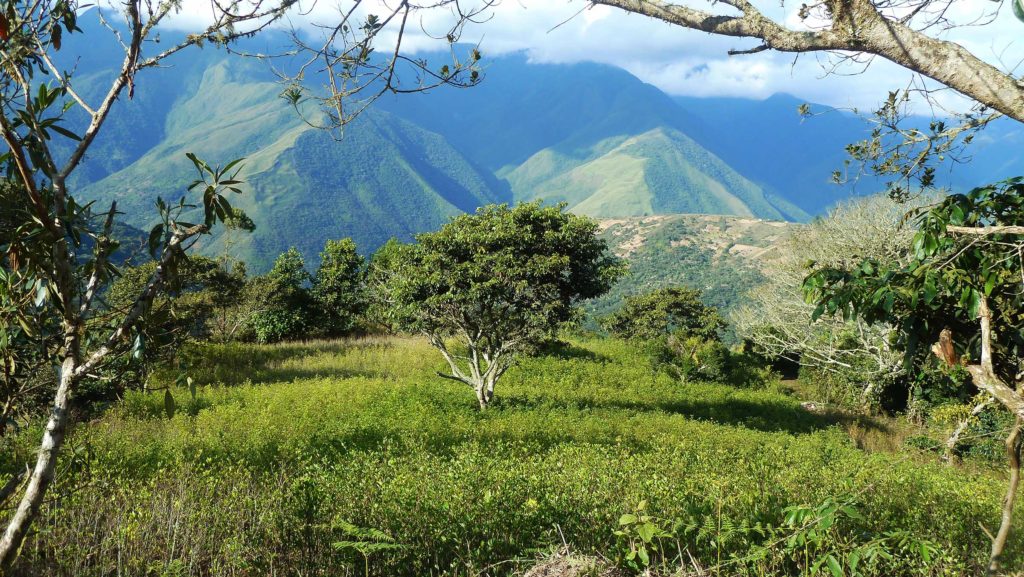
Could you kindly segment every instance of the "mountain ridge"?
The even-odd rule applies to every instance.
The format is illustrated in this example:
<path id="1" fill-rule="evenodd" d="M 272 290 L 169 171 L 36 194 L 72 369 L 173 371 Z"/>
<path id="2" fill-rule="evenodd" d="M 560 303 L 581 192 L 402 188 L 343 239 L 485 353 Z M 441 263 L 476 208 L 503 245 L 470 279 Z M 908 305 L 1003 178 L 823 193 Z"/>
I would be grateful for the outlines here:
<path id="1" fill-rule="evenodd" d="M 295 244 L 313 261 L 326 239 L 352 236 L 365 254 L 393 236 L 408 240 L 417 233 L 437 228 L 450 217 L 488 203 L 543 199 L 548 202 L 567 201 L 572 209 L 599 218 L 698 211 L 806 221 L 848 195 L 879 190 L 879 182 L 864 180 L 859 190 L 827 183 L 832 169 L 844 159 L 843 145 L 864 132 L 864 121 L 844 113 L 823 114 L 805 122 L 796 112 L 798 98 L 780 94 L 764 101 L 672 97 L 623 70 L 602 64 L 536 64 L 520 54 L 488 59 L 483 84 L 468 90 L 437 90 L 424 94 L 384 97 L 346 129 L 341 142 L 305 124 L 280 96 L 281 86 L 268 66 L 207 48 L 170 60 L 171 68 L 141 73 L 134 98 L 119 102 L 73 185 L 82 190 L 83 200 L 118 201 L 130 225 L 145 229 L 156 215 L 151 206 L 156 197 L 179 199 L 195 172 L 183 154 L 192 151 L 215 165 L 245 156 L 247 193 L 232 200 L 257 221 L 256 233 L 234 240 L 219 232 L 199 247 L 210 254 L 231 248 L 258 271 L 266 269 L 277 254 Z M 79 91 L 96 96 L 111 73 L 101 56 L 118 47 L 89 45 L 79 68 Z M 1006 151 L 984 166 L 1016 167 L 1020 157 Z M 68 113 L 72 124 L 81 126 L 85 116 L 74 108 Z M 72 51 L 83 35 L 71 35 L 65 48 Z"/>

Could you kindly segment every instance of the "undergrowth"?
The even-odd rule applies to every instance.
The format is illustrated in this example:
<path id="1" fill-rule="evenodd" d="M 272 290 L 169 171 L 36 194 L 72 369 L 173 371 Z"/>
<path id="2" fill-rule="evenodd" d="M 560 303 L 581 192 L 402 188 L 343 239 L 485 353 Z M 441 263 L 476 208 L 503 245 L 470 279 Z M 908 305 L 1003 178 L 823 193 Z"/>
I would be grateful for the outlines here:
<path id="1" fill-rule="evenodd" d="M 1004 483 L 995 473 L 939 465 L 932 456 L 908 449 L 866 452 L 849 436 L 850 423 L 841 415 L 811 413 L 773 384 L 741 389 L 721 384 L 679 382 L 664 372 L 640 348 L 615 340 L 587 340 L 520 363 L 499 385 L 493 407 L 481 413 L 470 390 L 435 376 L 440 358 L 418 339 L 370 339 L 355 341 L 276 345 L 203 345 L 184 355 L 196 388 L 174 387 L 174 372 L 156 376 L 152 388 L 171 386 L 169 403 L 164 390 L 130 394 L 102 418 L 74 429 L 54 492 L 23 552 L 18 570 L 25 574 L 84 575 L 509 575 L 541 553 L 568 542 L 580 552 L 611 557 L 622 542 L 620 520 L 643 502 L 646 514 L 663 521 L 665 547 L 718 575 L 829 574 L 808 561 L 808 546 L 786 548 L 797 529 L 792 511 L 815 511 L 836 502 L 857 514 L 843 515 L 813 547 L 836 557 L 902 536 L 907 542 L 928 544 L 928 561 L 911 556 L 865 575 L 963 575 L 976 573 L 986 559 L 988 542 L 978 526 L 995 527 Z M 2 463 L 7 472 L 29 461 L 38 430 L 8 440 Z M 376 546 L 354 544 L 352 527 L 378 537 Z M 1011 562 L 1024 562 L 1024 547 L 1019 533 L 1012 544 Z M 855 425 L 884 437 L 885 423 Z"/>

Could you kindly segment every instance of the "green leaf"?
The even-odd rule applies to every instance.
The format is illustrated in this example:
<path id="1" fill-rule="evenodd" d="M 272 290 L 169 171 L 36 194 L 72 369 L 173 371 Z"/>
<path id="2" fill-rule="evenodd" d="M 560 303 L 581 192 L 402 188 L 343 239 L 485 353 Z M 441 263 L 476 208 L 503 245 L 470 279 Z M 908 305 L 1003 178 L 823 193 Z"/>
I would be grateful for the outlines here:
<path id="1" fill-rule="evenodd" d="M 833 554 L 828 554 L 826 558 L 826 564 L 834 577 L 844 577 L 844 575 L 841 563 L 838 560 Z"/>
<path id="2" fill-rule="evenodd" d="M 934 299 L 937 294 L 937 289 L 934 276 L 928 275 L 925 280 L 923 288 L 924 290 L 924 300 L 925 304 L 930 304 Z"/>
<path id="3" fill-rule="evenodd" d="M 223 173 L 227 173 L 233 168 L 238 165 L 245 160 L 245 157 L 241 157 L 231 161 L 226 165 L 225 165 L 221 171 Z M 243 167 L 239 166 L 239 170 Z"/>
<path id="4" fill-rule="evenodd" d="M 635 523 L 639 520 L 635 515 L 631 514 L 623 514 L 618 521 L 620 526 L 626 525 L 630 525 Z"/>
<path id="5" fill-rule="evenodd" d="M 963 210 L 959 205 L 954 205 L 950 213 L 950 224 L 958 226 L 963 224 L 965 217 Z"/>
<path id="6" fill-rule="evenodd" d="M 654 524 L 650 523 L 645 523 L 637 526 L 637 533 L 640 538 L 645 542 L 651 542 L 656 532 L 656 528 Z"/>
<path id="7" fill-rule="evenodd" d="M 925 233 L 922 231 L 920 231 L 915 234 L 912 245 L 912 249 L 915 256 L 919 259 L 923 259 L 925 255 L 924 253 L 925 237 Z"/>
<path id="8" fill-rule="evenodd" d="M 986 280 L 984 288 L 984 293 L 986 296 L 990 296 L 995 285 L 996 281 L 997 273 L 993 272 L 989 274 Z"/>
<path id="9" fill-rule="evenodd" d="M 969 291 L 966 301 L 966 305 L 970 318 L 977 318 L 980 305 L 980 293 L 972 288 L 967 290 Z"/>

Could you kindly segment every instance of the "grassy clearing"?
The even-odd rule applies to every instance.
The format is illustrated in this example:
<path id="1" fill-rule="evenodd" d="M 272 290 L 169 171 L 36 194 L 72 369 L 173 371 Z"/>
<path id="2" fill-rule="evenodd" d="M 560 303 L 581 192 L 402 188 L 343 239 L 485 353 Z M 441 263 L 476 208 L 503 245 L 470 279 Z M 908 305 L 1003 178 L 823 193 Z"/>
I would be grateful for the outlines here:
<path id="1" fill-rule="evenodd" d="M 808 413 L 795 399 L 772 388 L 752 391 L 705 383 L 680 384 L 655 368 L 643 351 L 618 341 L 585 341 L 551 356 L 527 359 L 499 383 L 495 407 L 481 414 L 469 389 L 433 376 L 440 359 L 423 341 L 412 339 L 371 339 L 359 341 L 261 346 L 205 346 L 187 355 L 198 391 L 172 390 L 176 414 L 167 418 L 164 392 L 133 393 L 101 419 L 77 428 L 70 439 L 77 452 L 65 461 L 55 499 L 47 504 L 37 532 L 26 545 L 21 568 L 26 574 L 91 575 L 363 575 L 363 557 L 331 544 L 345 539 L 344 522 L 385 531 L 402 546 L 369 557 L 371 576 L 504 575 L 565 540 L 580 552 L 611 554 L 617 519 L 644 499 L 654 515 L 679 528 L 675 547 L 687 549 L 704 567 L 722 563 L 721 575 L 779 575 L 800 573 L 800 559 L 783 551 L 752 558 L 762 545 L 779 536 L 765 527 L 779 526 L 789 505 L 816 505 L 831 497 L 855 505 L 864 519 L 845 519 L 834 538 L 850 542 L 895 529 L 939 544 L 938 561 L 875 574 L 960 575 L 975 571 L 987 554 L 987 541 L 977 525 L 994 526 L 1004 484 L 997 474 L 939 466 L 911 452 L 866 452 L 858 448 L 841 417 Z M 29 431 L 3 453 L 5 470 L 28 459 L 36 435 Z M 885 426 L 860 420 L 856 426 L 884 439 Z M 1017 536 L 1011 553 L 1020 561 L 1023 541 Z"/>

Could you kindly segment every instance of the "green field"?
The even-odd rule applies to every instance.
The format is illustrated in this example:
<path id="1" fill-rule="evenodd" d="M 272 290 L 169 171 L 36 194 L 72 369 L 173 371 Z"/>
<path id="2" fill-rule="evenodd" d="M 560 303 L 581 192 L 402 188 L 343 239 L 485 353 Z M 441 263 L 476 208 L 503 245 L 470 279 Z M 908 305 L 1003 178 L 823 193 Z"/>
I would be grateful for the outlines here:
<path id="1" fill-rule="evenodd" d="M 867 575 L 961 575 L 974 572 L 987 557 L 987 539 L 978 526 L 995 527 L 1004 481 L 996 472 L 945 467 L 910 449 L 866 451 L 858 446 L 883 446 L 890 435 L 881 423 L 807 412 L 776 383 L 743 390 L 720 384 L 680 383 L 659 370 L 645 350 L 614 340 L 579 341 L 547 355 L 526 359 L 499 383 L 494 407 L 481 413 L 470 390 L 435 376 L 442 359 L 422 340 L 393 338 L 262 347 L 249 345 L 203 346 L 185 354 L 198 388 L 173 388 L 173 408 L 163 390 L 131 394 L 104 415 L 73 430 L 55 489 L 23 551 L 19 567 L 26 575 L 364 575 L 420 577 L 430 575 L 511 575 L 563 544 L 582 554 L 615 555 L 617 521 L 641 502 L 674 537 L 665 540 L 667 567 L 682 553 L 688 567 L 698 564 L 714 575 L 791 575 L 803 572 L 809 556 L 844 550 L 885 538 L 896 557 Z M 833 526 L 812 526 L 827 538 L 822 546 L 786 546 L 795 529 L 783 527 L 786 507 L 826 505 L 830 501 L 851 505 L 857 516 L 840 515 Z M 358 539 L 343 530 L 346 523 L 387 532 L 398 546 L 370 554 L 368 564 L 353 548 L 331 544 Z M 38 432 L 26 430 L 3 450 L 5 471 L 29 459 Z M 1022 561 L 1024 539 L 1017 531 L 1008 565 Z M 923 562 L 914 542 L 935 545 Z"/>

